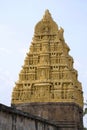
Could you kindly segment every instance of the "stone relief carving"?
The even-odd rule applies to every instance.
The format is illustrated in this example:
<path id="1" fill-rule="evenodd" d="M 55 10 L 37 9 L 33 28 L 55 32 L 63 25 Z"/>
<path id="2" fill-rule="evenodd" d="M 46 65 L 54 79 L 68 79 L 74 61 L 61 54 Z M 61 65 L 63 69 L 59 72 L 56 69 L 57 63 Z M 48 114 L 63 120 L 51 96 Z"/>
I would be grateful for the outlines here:
<path id="1" fill-rule="evenodd" d="M 83 103 L 82 95 L 82 91 L 81 84 L 80 85 L 80 90 L 78 91 L 79 86 L 78 77 L 75 71 L 75 74 L 72 73 L 74 72 L 73 65 L 73 61 L 72 57 L 68 54 L 69 50 L 69 48 L 65 42 L 64 40 L 64 36 L 63 35 L 64 31 L 62 27 L 58 28 L 58 26 L 54 21 L 51 16 L 51 15 L 48 10 L 47 10 L 41 21 L 36 24 L 35 29 L 34 35 L 31 44 L 30 49 L 25 58 L 25 61 L 21 71 L 20 72 L 18 82 L 15 86 L 12 95 L 12 104 L 23 103 L 27 102 L 25 101 L 32 102 L 71 102 L 75 102 L 82 107 Z M 55 85 L 54 86 L 51 91 L 50 89 L 50 85 L 51 83 Z M 38 85 L 37 87 L 33 87 L 33 84 Z M 24 84 L 28 84 L 27 85 L 28 86 L 24 86 Z M 77 94 L 77 98 L 78 99 L 74 100 L 76 97 Z M 28 83 L 29 84 L 31 84 L 29 87 Z M 77 88 L 74 86 L 78 86 Z"/>

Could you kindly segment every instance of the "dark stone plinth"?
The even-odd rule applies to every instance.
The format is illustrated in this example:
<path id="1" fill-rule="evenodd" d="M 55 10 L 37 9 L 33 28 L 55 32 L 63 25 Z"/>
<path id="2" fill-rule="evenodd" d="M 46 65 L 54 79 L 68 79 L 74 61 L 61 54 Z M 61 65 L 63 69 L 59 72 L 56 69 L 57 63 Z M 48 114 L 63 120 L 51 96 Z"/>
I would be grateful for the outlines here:
<path id="1" fill-rule="evenodd" d="M 68 130 L 68 129 L 71 130 L 73 129 L 74 130 L 83 130 L 83 112 L 82 108 L 80 108 L 77 104 L 73 103 L 59 103 L 49 102 L 51 103 L 47 102 L 49 103 L 34 103 L 20 104 L 16 106 L 16 108 L 26 112 L 28 112 L 32 114 L 43 118 L 51 121 L 55 123 L 59 126 L 61 127 L 59 128 L 66 128 L 64 129 L 62 130 L 66 130 L 67 127 L 67 129 Z"/>
<path id="2" fill-rule="evenodd" d="M 51 121 L 51 122 L 47 120 L 40 117 L 35 116 L 29 113 L 21 111 L 12 107 L 9 107 L 5 105 L 1 104 L 0 105 L 0 130 L 59 130 L 61 129 L 57 126 L 59 125 L 53 124 L 55 123 Z"/>

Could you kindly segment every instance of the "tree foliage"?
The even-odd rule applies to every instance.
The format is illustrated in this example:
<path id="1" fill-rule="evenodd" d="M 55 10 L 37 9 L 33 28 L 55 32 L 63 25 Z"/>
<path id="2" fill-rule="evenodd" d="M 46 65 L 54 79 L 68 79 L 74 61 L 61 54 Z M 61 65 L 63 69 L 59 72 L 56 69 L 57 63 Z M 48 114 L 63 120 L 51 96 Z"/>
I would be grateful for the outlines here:
<path id="1" fill-rule="evenodd" d="M 84 103 L 85 108 L 83 112 L 83 116 L 85 116 L 87 113 L 87 100 L 86 103 Z M 85 128 L 84 126 L 84 130 L 87 130 L 86 126 Z"/>

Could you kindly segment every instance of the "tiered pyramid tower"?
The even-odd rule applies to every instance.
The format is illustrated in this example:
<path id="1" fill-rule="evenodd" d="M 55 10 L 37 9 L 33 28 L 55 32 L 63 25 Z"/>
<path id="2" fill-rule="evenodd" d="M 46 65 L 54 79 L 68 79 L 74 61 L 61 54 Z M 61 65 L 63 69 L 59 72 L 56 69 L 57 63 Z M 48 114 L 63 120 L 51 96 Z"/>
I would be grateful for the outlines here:
<path id="1" fill-rule="evenodd" d="M 29 51 L 26 56 L 22 69 L 19 74 L 19 80 L 17 81 L 13 90 L 12 97 L 12 105 L 19 106 L 25 104 L 34 104 L 42 103 L 46 105 L 48 103 L 53 104 L 51 103 L 68 104 L 73 104 L 77 105 L 82 111 L 83 107 L 83 96 L 81 83 L 78 80 L 78 75 L 77 71 L 73 68 L 73 59 L 69 54 L 70 49 L 69 48 L 64 39 L 63 34 L 64 31 L 63 28 L 59 28 L 52 18 L 51 15 L 47 9 L 41 21 L 36 24 L 35 28 L 34 37 L 33 37 Z"/>

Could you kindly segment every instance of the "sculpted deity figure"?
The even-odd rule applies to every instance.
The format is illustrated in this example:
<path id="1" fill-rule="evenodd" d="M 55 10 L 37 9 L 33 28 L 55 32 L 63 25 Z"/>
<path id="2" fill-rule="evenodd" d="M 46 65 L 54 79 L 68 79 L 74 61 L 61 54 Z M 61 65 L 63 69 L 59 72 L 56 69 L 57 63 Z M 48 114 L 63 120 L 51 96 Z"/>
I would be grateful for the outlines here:
<path id="1" fill-rule="evenodd" d="M 64 29 L 61 27 L 60 26 L 59 35 L 59 39 L 64 41 L 63 32 L 64 34 Z"/>

